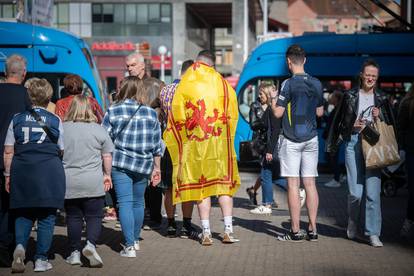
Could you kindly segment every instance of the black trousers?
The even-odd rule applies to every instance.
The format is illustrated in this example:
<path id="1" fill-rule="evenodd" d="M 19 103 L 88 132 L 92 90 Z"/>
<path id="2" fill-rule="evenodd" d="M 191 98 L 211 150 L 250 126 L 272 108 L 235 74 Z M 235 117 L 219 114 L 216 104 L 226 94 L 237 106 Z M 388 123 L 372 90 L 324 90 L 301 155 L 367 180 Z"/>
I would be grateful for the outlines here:
<path id="1" fill-rule="evenodd" d="M 9 193 L 6 192 L 5 187 L 5 178 L 3 174 L 3 170 L 0 170 L 0 228 L 0 251 L 1 249 L 5 250 L 12 249 L 14 244 L 14 227 L 15 217 L 11 211 L 10 213 L 9 204 Z"/>
<path id="2" fill-rule="evenodd" d="M 407 207 L 407 214 L 406 218 L 412 221 L 414 221 L 414 153 L 412 153 L 406 152 L 406 169 L 407 173 L 408 189 L 409 193 Z"/>
<path id="3" fill-rule="evenodd" d="M 154 187 L 150 185 L 148 185 L 145 192 L 145 204 L 146 208 L 148 208 L 150 215 L 150 220 L 154 222 L 161 223 L 162 219 L 161 211 L 162 205 L 162 199 L 163 189 L 159 187 Z"/>
<path id="4" fill-rule="evenodd" d="M 76 250 L 81 251 L 81 236 L 84 218 L 86 222 L 86 236 L 88 241 L 95 245 L 101 233 L 103 215 L 104 201 L 105 203 L 104 197 L 97 197 L 93 198 L 66 199 L 65 204 L 67 227 L 67 233 L 69 241 L 70 252 Z"/>

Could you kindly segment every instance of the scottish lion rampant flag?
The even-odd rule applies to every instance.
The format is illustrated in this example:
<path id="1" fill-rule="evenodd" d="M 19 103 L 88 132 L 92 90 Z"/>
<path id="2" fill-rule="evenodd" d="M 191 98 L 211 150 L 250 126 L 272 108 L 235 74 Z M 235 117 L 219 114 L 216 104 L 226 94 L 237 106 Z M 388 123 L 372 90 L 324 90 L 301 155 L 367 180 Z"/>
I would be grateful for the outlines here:
<path id="1" fill-rule="evenodd" d="M 167 145 L 173 164 L 173 204 L 189 201 L 198 201 L 213 195 L 234 195 L 240 185 L 240 178 L 238 173 L 237 162 L 234 147 L 234 139 L 238 117 L 237 98 L 234 90 L 222 76 L 211 67 L 197 61 L 193 66 L 188 69 L 182 78 L 174 95 L 171 109 L 169 113 L 167 129 L 164 133 L 164 139 Z"/>

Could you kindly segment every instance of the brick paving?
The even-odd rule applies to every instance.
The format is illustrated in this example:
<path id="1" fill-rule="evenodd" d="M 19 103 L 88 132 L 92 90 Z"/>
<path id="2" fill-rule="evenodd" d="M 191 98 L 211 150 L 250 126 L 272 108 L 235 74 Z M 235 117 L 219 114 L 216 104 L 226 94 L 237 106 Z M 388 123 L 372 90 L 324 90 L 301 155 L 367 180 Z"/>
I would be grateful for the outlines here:
<path id="1" fill-rule="evenodd" d="M 319 241 L 298 243 L 281 242 L 276 240 L 277 235 L 285 232 L 289 227 L 289 215 L 284 191 L 276 187 L 275 193 L 279 208 L 273 211 L 271 216 L 250 215 L 248 211 L 252 208 L 245 192 L 245 188 L 253 184 L 258 174 L 242 172 L 242 185 L 234 200 L 234 230 L 241 243 L 230 245 L 221 244 L 220 237 L 223 228 L 220 210 L 217 202 L 213 200 L 212 216 L 211 220 L 214 243 L 211 247 L 202 247 L 196 241 L 164 237 L 165 230 L 142 232 L 141 250 L 135 259 L 120 258 L 118 254 L 122 240 L 121 232 L 114 227 L 114 222 L 104 223 L 103 233 L 98 249 L 104 261 L 104 267 L 100 269 L 93 269 L 86 267 L 72 267 L 65 263 L 63 258 L 67 256 L 66 241 L 66 229 L 61 226 L 56 226 L 51 258 L 54 269 L 41 275 L 220 275 L 389 275 L 414 275 L 414 245 L 400 240 L 398 233 L 403 220 L 407 193 L 406 189 L 400 189 L 395 198 L 382 198 L 383 222 L 382 239 L 384 243 L 384 248 L 373 248 L 362 242 L 349 241 L 345 237 L 346 217 L 346 188 L 330 189 L 321 185 L 329 179 L 329 175 L 323 175 L 317 180 L 320 198 L 319 225 L 318 223 Z M 29 245 L 26 275 L 34 275 L 32 262 L 33 254 L 33 242 Z M 306 227 L 306 211 L 302 210 L 302 229 Z M 10 275 L 10 268 L 0 268 L 0 275 Z M 194 211 L 194 224 L 199 225 L 196 211 Z"/>

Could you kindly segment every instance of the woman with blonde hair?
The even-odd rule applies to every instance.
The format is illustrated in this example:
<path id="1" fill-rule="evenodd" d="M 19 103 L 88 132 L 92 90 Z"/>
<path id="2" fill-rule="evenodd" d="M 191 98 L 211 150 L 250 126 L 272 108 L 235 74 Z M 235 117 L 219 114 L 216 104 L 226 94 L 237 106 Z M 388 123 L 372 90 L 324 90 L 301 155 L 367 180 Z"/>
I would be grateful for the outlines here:
<path id="1" fill-rule="evenodd" d="M 47 106 L 47 111 L 52 112 L 50 113 L 55 113 L 56 106 L 52 101 L 51 103 L 51 99 L 53 95 L 53 90 L 49 90 L 48 93 L 49 102 Z M 28 89 L 30 89 L 30 86 L 36 81 L 40 80 L 40 78 L 34 77 L 29 79 L 24 83 L 24 86 Z"/>
<path id="2" fill-rule="evenodd" d="M 97 124 L 97 119 L 93 112 L 89 102 L 88 97 L 81 95 L 75 95 L 69 109 L 65 116 L 63 126 L 64 130 L 65 150 L 63 161 L 66 177 L 66 185 L 65 208 L 67 216 L 67 231 L 71 253 L 66 262 L 72 265 L 81 265 L 80 252 L 88 259 L 91 267 L 101 267 L 103 264 L 102 260 L 96 250 L 96 242 L 100 236 L 103 213 L 105 192 L 109 190 L 112 186 L 111 173 L 113 144 L 108 134 L 103 127 Z M 86 222 L 86 243 L 81 252 L 81 235 L 84 219 Z"/>
<path id="3" fill-rule="evenodd" d="M 280 165 L 278 161 L 278 157 L 277 148 L 279 136 L 281 129 L 281 119 L 276 118 L 273 113 L 271 107 L 271 92 L 277 89 L 273 83 L 266 82 L 262 82 L 259 87 L 259 100 L 261 104 L 260 109 L 263 112 L 261 116 L 256 115 L 260 122 L 255 122 L 261 126 L 260 132 L 262 132 L 261 146 L 263 147 L 262 158 L 261 163 L 262 167 L 260 177 L 260 181 L 262 188 L 262 204 L 254 209 L 250 210 L 250 214 L 269 215 L 272 213 L 272 205 L 274 201 L 273 190 L 273 184 L 276 184 L 286 189 L 286 182 L 280 179 Z M 250 124 L 255 125 L 253 121 Z M 301 202 L 305 202 L 302 199 Z M 277 203 L 275 203 L 275 204 L 277 208 Z"/>
<path id="4" fill-rule="evenodd" d="M 112 176 L 119 208 L 119 216 L 125 241 L 125 248 L 119 253 L 123 257 L 136 257 L 136 250 L 139 250 L 139 243 L 140 233 L 144 217 L 144 193 L 148 182 L 151 178 L 152 185 L 156 186 L 160 181 L 161 134 L 161 129 L 158 121 L 156 112 L 151 108 L 145 105 L 147 98 L 145 89 L 141 80 L 137 77 L 133 76 L 129 76 L 123 80 L 119 93 L 117 94 L 116 101 L 107 111 L 104 117 L 102 125 L 108 132 L 114 144 L 115 148 L 113 155 L 112 169 Z"/>

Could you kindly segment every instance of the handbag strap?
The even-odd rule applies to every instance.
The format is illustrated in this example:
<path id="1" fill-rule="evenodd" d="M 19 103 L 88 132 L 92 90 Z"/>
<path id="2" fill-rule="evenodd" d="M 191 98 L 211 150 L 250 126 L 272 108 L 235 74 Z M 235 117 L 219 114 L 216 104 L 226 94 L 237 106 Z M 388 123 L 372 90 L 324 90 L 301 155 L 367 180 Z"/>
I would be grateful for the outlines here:
<path id="1" fill-rule="evenodd" d="M 114 138 L 113 141 L 115 141 L 123 131 L 130 123 L 132 119 L 137 113 L 141 107 L 142 105 L 141 103 L 132 115 L 128 120 L 129 121 L 125 124 L 123 126 L 118 132 Z"/>
<path id="2" fill-rule="evenodd" d="M 33 110 L 35 109 L 30 109 L 30 111 L 29 111 L 32 116 L 41 127 L 43 130 L 47 135 L 51 141 L 55 144 L 57 144 L 58 140 L 58 138 L 54 136 L 51 132 L 49 128 L 41 118 L 38 113 Z"/>
<path id="3" fill-rule="evenodd" d="M 363 110 L 359 116 L 360 118 L 364 118 L 363 117 L 366 112 L 370 112 L 375 106 L 376 105 L 371 105 L 369 106 L 365 109 Z"/>

